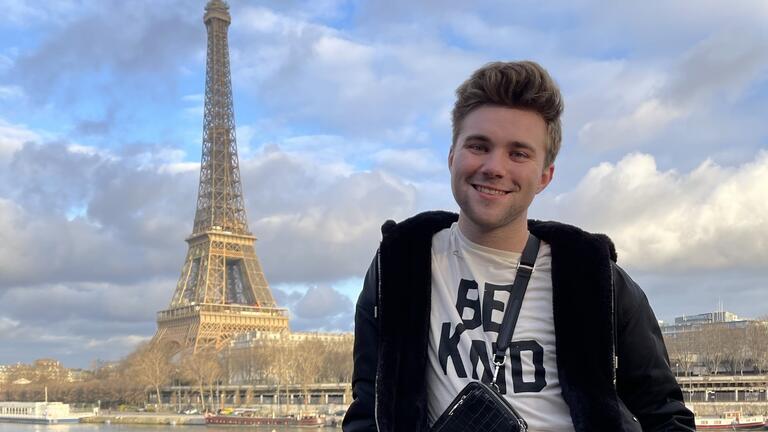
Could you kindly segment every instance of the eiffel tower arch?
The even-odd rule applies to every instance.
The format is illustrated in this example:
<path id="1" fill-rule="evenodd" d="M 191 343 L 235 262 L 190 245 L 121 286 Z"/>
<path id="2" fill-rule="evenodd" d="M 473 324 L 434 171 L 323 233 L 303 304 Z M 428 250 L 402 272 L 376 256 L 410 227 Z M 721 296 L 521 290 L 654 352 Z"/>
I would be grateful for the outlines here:
<path id="1" fill-rule="evenodd" d="M 186 240 L 189 248 L 170 306 L 157 314 L 158 329 L 154 339 L 171 346 L 174 350 L 212 348 L 217 350 L 226 346 L 235 334 L 248 331 L 279 332 L 288 330 L 287 310 L 277 307 L 261 267 L 254 245 L 256 239 L 248 228 L 241 183 L 236 141 L 227 34 L 231 19 L 227 4 L 221 0 L 209 0 L 205 8 L 204 22 L 207 30 L 207 51 L 204 119 L 199 187 L 193 232 Z"/>

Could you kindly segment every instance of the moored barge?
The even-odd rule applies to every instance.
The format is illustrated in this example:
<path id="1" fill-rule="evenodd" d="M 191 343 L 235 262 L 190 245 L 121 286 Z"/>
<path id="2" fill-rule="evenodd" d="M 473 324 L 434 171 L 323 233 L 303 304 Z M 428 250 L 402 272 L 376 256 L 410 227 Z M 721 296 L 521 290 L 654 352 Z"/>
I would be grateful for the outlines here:
<path id="1" fill-rule="evenodd" d="M 80 421 L 80 417 L 71 414 L 69 405 L 59 402 L 0 402 L 0 422 L 26 423 L 45 424 L 72 423 L 76 423 Z"/>
<path id="2" fill-rule="evenodd" d="M 765 417 L 761 415 L 753 416 L 742 416 L 740 412 L 726 412 L 720 417 L 696 417 L 695 422 L 696 430 L 723 431 L 759 430 L 764 430 L 766 423 Z"/>
<path id="3" fill-rule="evenodd" d="M 314 415 L 308 416 L 287 416 L 261 417 L 245 415 L 205 415 L 205 424 L 218 425 L 247 426 L 284 426 L 307 427 L 323 427 L 325 423 L 322 417 Z"/>

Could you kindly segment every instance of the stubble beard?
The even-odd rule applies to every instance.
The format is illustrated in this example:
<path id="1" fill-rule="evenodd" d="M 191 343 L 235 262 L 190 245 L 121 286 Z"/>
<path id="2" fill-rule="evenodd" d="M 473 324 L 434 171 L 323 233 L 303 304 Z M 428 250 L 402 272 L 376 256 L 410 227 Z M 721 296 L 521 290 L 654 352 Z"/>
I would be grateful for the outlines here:
<path id="1" fill-rule="evenodd" d="M 460 214 L 460 222 L 463 218 L 465 227 L 471 229 L 479 234 L 488 234 L 496 232 L 501 232 L 511 228 L 513 230 L 523 222 L 527 225 L 527 213 L 525 209 L 521 210 L 511 210 L 499 215 L 493 217 L 489 217 L 479 214 L 472 209 L 461 209 Z"/>
<path id="2" fill-rule="evenodd" d="M 509 229 L 513 231 L 520 228 L 520 226 L 527 227 L 527 207 L 524 203 L 516 202 L 505 203 L 505 208 L 501 209 L 486 209 L 479 203 L 472 203 L 472 198 L 468 194 L 461 201 L 457 199 L 460 209 L 460 224 L 465 230 L 468 229 L 477 234 L 484 235 L 497 232 L 500 233 Z M 517 194 L 509 198 L 519 199 L 523 197 L 518 195 L 521 189 L 519 185 L 513 183 L 513 187 L 509 194 Z"/>

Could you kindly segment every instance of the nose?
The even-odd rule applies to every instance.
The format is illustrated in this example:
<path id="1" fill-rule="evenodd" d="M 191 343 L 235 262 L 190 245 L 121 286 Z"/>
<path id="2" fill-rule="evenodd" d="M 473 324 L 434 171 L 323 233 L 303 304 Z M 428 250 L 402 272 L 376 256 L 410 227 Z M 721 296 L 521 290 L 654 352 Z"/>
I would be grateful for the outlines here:
<path id="1" fill-rule="evenodd" d="M 492 151 L 487 153 L 486 153 L 481 169 L 481 173 L 488 178 L 500 178 L 504 177 L 504 169 L 507 159 L 503 151 Z"/>

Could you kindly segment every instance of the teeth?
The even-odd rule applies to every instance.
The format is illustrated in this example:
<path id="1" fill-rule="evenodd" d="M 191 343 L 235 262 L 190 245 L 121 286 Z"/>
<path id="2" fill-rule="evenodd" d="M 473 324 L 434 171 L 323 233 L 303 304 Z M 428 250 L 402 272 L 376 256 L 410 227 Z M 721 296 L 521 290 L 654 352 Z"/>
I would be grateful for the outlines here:
<path id="1" fill-rule="evenodd" d="M 479 191 L 487 194 L 498 195 L 504 195 L 508 192 L 504 191 L 490 188 L 478 185 L 474 187 Z"/>

